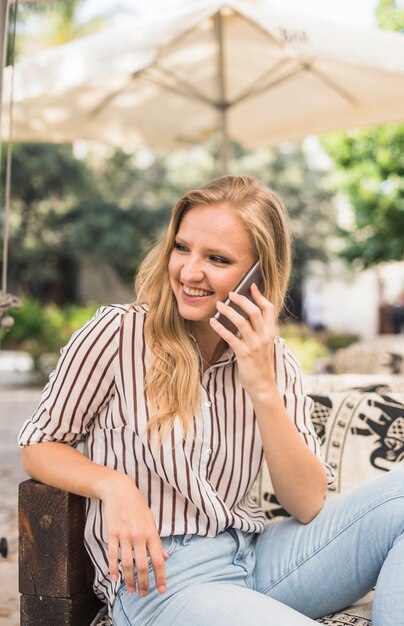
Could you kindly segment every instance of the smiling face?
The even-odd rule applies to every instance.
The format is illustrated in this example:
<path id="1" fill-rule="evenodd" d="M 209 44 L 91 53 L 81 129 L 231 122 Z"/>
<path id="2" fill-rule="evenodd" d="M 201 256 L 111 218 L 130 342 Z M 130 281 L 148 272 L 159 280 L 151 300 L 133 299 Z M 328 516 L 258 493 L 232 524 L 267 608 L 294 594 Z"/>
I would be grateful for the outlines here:
<path id="1" fill-rule="evenodd" d="M 229 293 L 237 284 L 256 259 L 252 243 L 243 223 L 236 211 L 226 204 L 207 206 L 200 206 L 193 208 L 186 213 L 181 222 L 175 240 L 175 246 L 171 254 L 168 268 L 170 283 L 177 302 L 180 315 L 185 319 L 210 330 L 209 319 L 216 311 L 216 302 L 227 298 Z"/>

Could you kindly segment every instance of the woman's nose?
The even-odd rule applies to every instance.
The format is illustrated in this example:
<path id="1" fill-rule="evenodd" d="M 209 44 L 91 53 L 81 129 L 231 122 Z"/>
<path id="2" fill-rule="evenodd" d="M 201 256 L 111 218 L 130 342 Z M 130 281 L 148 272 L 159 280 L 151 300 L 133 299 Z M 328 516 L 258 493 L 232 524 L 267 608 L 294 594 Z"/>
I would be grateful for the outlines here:
<path id="1" fill-rule="evenodd" d="M 189 283 L 202 281 L 204 276 L 202 265 L 201 262 L 196 259 L 188 259 L 182 267 L 181 272 L 181 278 L 182 282 L 189 282 Z"/>

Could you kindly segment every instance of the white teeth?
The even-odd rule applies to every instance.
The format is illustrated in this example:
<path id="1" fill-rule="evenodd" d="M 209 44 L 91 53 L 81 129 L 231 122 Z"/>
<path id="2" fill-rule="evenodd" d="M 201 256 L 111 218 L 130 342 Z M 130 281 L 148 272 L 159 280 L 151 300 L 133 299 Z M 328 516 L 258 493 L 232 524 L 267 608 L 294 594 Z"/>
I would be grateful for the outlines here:
<path id="1" fill-rule="evenodd" d="M 212 293 L 206 290 L 198 289 L 191 288 L 185 285 L 183 285 L 183 289 L 186 294 L 192 296 L 205 296 L 210 294 Z"/>

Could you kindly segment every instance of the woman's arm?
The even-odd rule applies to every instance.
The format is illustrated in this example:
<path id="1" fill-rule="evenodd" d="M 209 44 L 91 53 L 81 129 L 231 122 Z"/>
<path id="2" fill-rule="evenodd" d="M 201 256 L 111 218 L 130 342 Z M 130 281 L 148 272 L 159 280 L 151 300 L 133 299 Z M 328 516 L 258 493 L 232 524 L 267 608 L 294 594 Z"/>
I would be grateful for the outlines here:
<path id="1" fill-rule="evenodd" d="M 148 590 L 148 574 L 147 551 L 154 567 L 157 589 L 162 593 L 166 590 L 165 559 L 167 555 L 163 550 L 152 514 L 142 495 L 131 478 L 123 473 L 93 462 L 71 446 L 55 442 L 44 442 L 24 447 L 21 459 L 22 464 L 26 472 L 35 479 L 55 487 L 87 497 L 101 499 L 105 508 L 105 516 L 108 534 L 108 547 L 109 569 L 114 581 L 118 576 L 118 557 L 120 553 L 124 577 L 129 592 L 136 592 L 134 576 L 134 560 L 136 564 L 138 579 L 138 591 L 141 596 L 146 595 Z"/>
<path id="2" fill-rule="evenodd" d="M 251 289 L 256 305 L 240 294 L 230 294 L 231 299 L 248 313 L 249 320 L 246 320 L 234 310 L 219 301 L 217 305 L 219 311 L 224 313 L 239 329 L 240 336 L 236 337 L 215 320 L 211 320 L 211 324 L 221 337 L 226 340 L 235 352 L 237 359 L 240 381 L 252 400 L 262 441 L 265 456 L 275 493 L 282 506 L 300 522 L 307 523 L 317 515 L 323 505 L 327 479 L 325 470 L 317 456 L 308 448 L 289 416 L 277 388 L 274 363 L 275 317 L 273 306 L 253 284 Z"/>
<path id="3" fill-rule="evenodd" d="M 307 446 L 301 437 L 286 411 L 283 401 L 275 384 L 266 390 L 253 392 L 250 395 L 255 411 L 264 451 L 266 461 L 276 496 L 281 505 L 301 523 L 308 523 L 316 516 L 323 507 L 325 491 L 327 486 L 327 474 L 319 459 Z"/>

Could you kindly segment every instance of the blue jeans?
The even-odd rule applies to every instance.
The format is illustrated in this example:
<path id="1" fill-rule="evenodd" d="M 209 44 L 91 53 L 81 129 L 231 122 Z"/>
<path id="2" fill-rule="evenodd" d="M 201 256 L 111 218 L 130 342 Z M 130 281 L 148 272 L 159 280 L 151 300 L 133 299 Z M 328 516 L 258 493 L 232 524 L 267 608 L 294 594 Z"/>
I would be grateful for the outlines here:
<path id="1" fill-rule="evenodd" d="M 292 518 L 268 524 L 262 535 L 229 529 L 212 538 L 189 535 L 162 538 L 163 546 L 170 556 L 166 563 L 167 577 L 167 592 L 161 595 L 157 592 L 151 568 L 149 594 L 144 598 L 128 593 L 123 582 L 113 605 L 113 626 L 247 626 L 303 626 L 316 623 L 312 619 L 344 609 L 376 586 L 373 607 L 373 626 L 404 626 L 404 467 L 385 474 L 331 499 L 311 523 L 303 525 Z"/>

